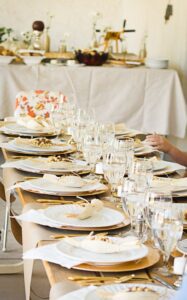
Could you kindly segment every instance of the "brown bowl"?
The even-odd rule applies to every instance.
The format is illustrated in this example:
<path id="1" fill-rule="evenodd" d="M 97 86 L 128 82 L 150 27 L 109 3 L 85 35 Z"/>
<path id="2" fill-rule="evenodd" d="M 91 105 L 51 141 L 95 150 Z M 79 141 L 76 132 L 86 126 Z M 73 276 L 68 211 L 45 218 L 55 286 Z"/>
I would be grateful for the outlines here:
<path id="1" fill-rule="evenodd" d="M 77 50 L 76 52 L 75 50 L 76 58 L 80 64 L 81 63 L 82 63 L 89 66 L 100 66 L 105 63 L 108 58 L 108 53 L 102 52 L 98 52 L 94 50 L 88 52 L 80 50 Z"/>

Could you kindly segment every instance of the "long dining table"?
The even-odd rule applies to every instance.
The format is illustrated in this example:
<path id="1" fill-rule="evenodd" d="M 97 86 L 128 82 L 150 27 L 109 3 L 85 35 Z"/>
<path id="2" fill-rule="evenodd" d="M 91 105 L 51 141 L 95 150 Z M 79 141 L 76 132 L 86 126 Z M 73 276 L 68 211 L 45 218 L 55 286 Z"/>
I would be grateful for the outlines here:
<path id="1" fill-rule="evenodd" d="M 76 235 L 77 231 L 71 231 L 64 229 L 59 229 L 43 226 L 30 222 L 22 222 L 22 231 L 23 253 L 33 248 L 51 243 L 53 243 L 58 240 L 56 235 L 63 235 L 67 236 L 71 233 Z M 50 300 L 56 300 L 60 296 L 70 291 L 80 288 L 78 284 L 69 280 L 69 277 L 77 275 L 84 276 L 88 275 L 88 272 L 84 271 L 69 269 L 44 261 L 44 265 L 51 287 Z M 23 190 L 19 188 L 16 188 L 17 198 L 21 201 L 24 213 L 32 209 L 37 210 L 42 208 L 46 208 L 49 204 L 45 203 L 38 203 L 37 199 L 41 197 L 45 199 L 52 199 L 60 201 L 59 197 L 54 196 L 40 195 Z M 3 177 L 7 200 L 10 201 L 11 187 L 16 183 L 26 180 L 34 174 L 10 168 L 5 168 L 3 171 Z M 26 300 L 30 300 L 30 292 L 33 269 L 33 260 L 24 260 L 24 275 L 26 296 Z M 133 271 L 135 276 L 140 277 L 137 282 L 148 283 L 152 282 L 155 283 L 159 283 L 151 277 L 151 269 L 149 268 L 141 269 L 137 271 Z M 13 159 L 16 154 L 3 150 L 4 156 L 7 161 Z M 125 232 L 129 230 L 128 226 L 124 227 L 124 228 L 111 231 L 111 233 L 117 234 L 121 231 Z M 96 274 L 104 275 L 96 270 L 93 272 L 89 272 L 90 277 Z M 120 276 L 130 274 L 133 272 L 127 272 L 121 273 L 122 272 L 114 274 Z M 174 175 L 178 177 L 185 176 L 184 169 L 180 174 Z M 159 261 L 158 255 L 158 251 L 152 248 L 153 253 L 155 251 L 157 257 L 156 262 Z M 120 210 L 122 209 L 115 204 L 109 204 Z M 180 202 L 186 202 L 186 197 L 184 198 L 180 198 Z M 168 282 L 172 284 L 176 277 L 171 277 L 173 278 Z M 103 199 L 105 195 L 99 197 Z M 76 197 L 72 199 L 76 201 Z M 33 176 L 39 176 L 38 174 Z"/>

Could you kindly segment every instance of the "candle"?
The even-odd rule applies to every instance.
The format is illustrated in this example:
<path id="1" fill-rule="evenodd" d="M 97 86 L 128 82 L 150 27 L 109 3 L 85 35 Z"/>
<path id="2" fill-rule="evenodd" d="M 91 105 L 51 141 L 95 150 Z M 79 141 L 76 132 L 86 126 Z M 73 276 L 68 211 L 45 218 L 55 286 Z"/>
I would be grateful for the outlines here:
<path id="1" fill-rule="evenodd" d="M 103 174 L 103 167 L 102 163 L 97 163 L 96 166 L 96 174 Z"/>
<path id="2" fill-rule="evenodd" d="M 186 257 L 182 256 L 184 257 L 177 257 L 174 259 L 174 263 L 173 270 L 174 274 L 181 275 L 183 275 L 184 270 L 184 266 L 185 268 L 185 273 L 187 273 L 187 264 L 186 267 L 185 266 L 187 260 Z"/>

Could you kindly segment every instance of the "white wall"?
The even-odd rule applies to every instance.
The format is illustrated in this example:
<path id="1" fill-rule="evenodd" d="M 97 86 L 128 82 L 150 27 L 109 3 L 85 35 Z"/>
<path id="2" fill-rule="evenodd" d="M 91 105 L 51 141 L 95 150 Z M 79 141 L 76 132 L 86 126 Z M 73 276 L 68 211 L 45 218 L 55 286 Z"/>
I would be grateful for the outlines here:
<path id="1" fill-rule="evenodd" d="M 32 21 L 39 19 L 45 21 L 48 10 L 54 17 L 51 26 L 51 32 L 52 46 L 53 50 L 58 49 L 59 42 L 62 38 L 62 34 L 66 32 L 70 33 L 69 46 L 81 47 L 87 47 L 90 41 L 92 32 L 92 13 L 99 10 L 103 15 L 101 23 L 107 24 L 121 28 L 122 21 L 121 18 L 121 11 L 123 0 L 47 0 L 0 0 L 0 26 L 9 26 L 15 28 L 19 31 L 31 30 Z"/>
<path id="2" fill-rule="evenodd" d="M 57 50 L 63 33 L 70 32 L 69 42 L 69 46 L 84 48 L 88 46 L 91 38 L 91 13 L 94 11 L 100 11 L 103 15 L 101 22 L 102 25 L 110 25 L 115 29 L 120 29 L 124 18 L 127 18 L 127 28 L 136 28 L 136 33 L 127 34 L 128 51 L 138 53 L 143 35 L 146 31 L 148 34 L 147 47 L 149 56 L 154 57 L 160 57 L 169 58 L 170 62 L 170 66 L 176 68 L 179 72 L 183 85 L 184 92 L 187 99 L 187 0 L 171 0 L 174 7 L 174 14 L 166 25 L 163 18 L 168 0 L 0 0 L 0 26 L 6 26 L 14 28 L 19 31 L 25 31 L 31 29 L 32 22 L 37 19 L 46 20 L 46 14 L 48 11 L 55 16 L 52 22 L 51 31 L 52 49 Z"/>

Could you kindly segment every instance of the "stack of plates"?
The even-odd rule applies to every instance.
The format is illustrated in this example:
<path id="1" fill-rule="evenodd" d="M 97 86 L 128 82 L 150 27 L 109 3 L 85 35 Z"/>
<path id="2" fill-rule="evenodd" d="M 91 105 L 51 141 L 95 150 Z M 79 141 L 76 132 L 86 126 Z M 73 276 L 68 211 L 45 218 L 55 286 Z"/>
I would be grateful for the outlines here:
<path id="1" fill-rule="evenodd" d="M 103 207 L 100 211 L 96 212 L 89 218 L 83 220 L 77 219 L 79 218 L 68 217 L 82 212 L 84 208 L 77 204 L 69 204 L 61 206 L 50 206 L 42 211 L 43 215 L 51 222 L 55 222 L 59 228 L 60 226 L 77 230 L 93 231 L 96 230 L 107 230 L 112 227 L 114 229 L 120 227 L 123 223 L 123 227 L 129 225 L 129 219 L 125 218 L 124 214 L 114 209 L 107 207 Z"/>
<path id="2" fill-rule="evenodd" d="M 56 246 L 63 256 L 65 256 L 71 259 L 75 259 L 84 263 L 86 262 L 87 264 L 100 266 L 110 266 L 124 263 L 133 261 L 144 258 L 148 255 L 148 247 L 144 245 L 143 244 L 138 247 L 137 247 L 119 252 L 111 253 L 97 253 L 93 252 L 77 247 L 73 246 L 69 244 L 64 240 L 61 240 Z M 114 243 L 118 243 L 123 238 L 113 237 L 109 237 L 109 239 L 113 240 Z M 86 238 L 84 237 L 75 237 L 72 239 L 79 241 L 80 241 Z"/>
<path id="3" fill-rule="evenodd" d="M 151 299 L 159 299 L 166 300 L 173 299 L 175 292 L 171 290 L 161 286 L 150 284 L 114 284 L 112 285 L 108 285 L 96 288 L 91 290 L 92 291 L 87 292 L 85 297 L 81 298 L 83 300 L 102 300 L 109 299 L 113 300 L 122 299 L 140 300 Z M 128 290 L 135 290 L 135 288 L 139 288 L 137 292 L 132 292 Z M 71 299 L 74 300 L 73 293 L 68 294 L 70 295 Z M 147 290 L 152 291 L 152 296 Z M 66 300 L 69 300 L 70 298 L 66 297 Z M 59 299 L 59 300 L 63 300 L 63 297 Z M 124 291 L 126 293 L 123 295 Z M 79 294 L 79 291 L 75 291 L 78 292 Z"/>
<path id="4" fill-rule="evenodd" d="M 35 179 L 19 183 L 19 187 L 23 189 L 24 190 L 29 191 L 34 193 L 52 195 L 65 196 L 69 196 L 94 195 L 104 193 L 109 189 L 106 185 L 102 184 L 98 181 L 92 181 L 86 180 L 87 184 L 82 187 L 70 187 L 64 186 L 61 184 L 54 182 L 52 182 L 44 178 L 39 178 Z"/>
<path id="5" fill-rule="evenodd" d="M 147 58 L 145 62 L 146 67 L 150 68 L 159 69 L 167 69 L 168 67 L 169 61 L 165 59 L 159 59 L 151 58 Z"/>
<path id="6" fill-rule="evenodd" d="M 11 135 L 16 136 L 14 135 L 23 136 L 31 136 L 35 137 L 40 136 L 54 136 L 55 134 L 53 130 L 49 128 L 45 127 L 42 129 L 38 130 L 34 129 L 30 129 L 20 125 L 15 122 L 9 122 L 11 123 L 5 122 L 3 126 L 0 129 L 0 131 L 4 133 L 5 134 Z"/>
<path id="7" fill-rule="evenodd" d="M 64 153 L 70 153 L 74 151 L 76 149 L 71 145 L 66 145 L 63 143 L 61 143 L 56 140 L 52 140 L 52 143 L 55 145 L 52 145 L 46 148 L 33 146 L 30 144 L 18 144 L 15 139 L 6 143 L 2 143 L 1 146 L 3 148 L 6 150 L 13 152 L 25 154 L 38 155 L 48 155 Z M 58 142 L 58 146 L 57 144 Z"/>
<path id="8" fill-rule="evenodd" d="M 16 169 L 33 173 L 42 174 L 50 173 L 51 174 L 60 175 L 66 173 L 73 173 L 75 172 L 80 174 L 85 174 L 90 172 L 90 168 L 86 163 L 85 161 L 75 161 L 69 162 L 63 161 L 55 163 L 56 162 L 50 163 L 47 157 L 37 157 L 35 158 L 30 158 L 22 160 L 18 160 L 14 162 L 13 163 L 12 167 L 13 165 Z M 10 163 L 7 163 L 7 167 L 8 165 Z"/>

